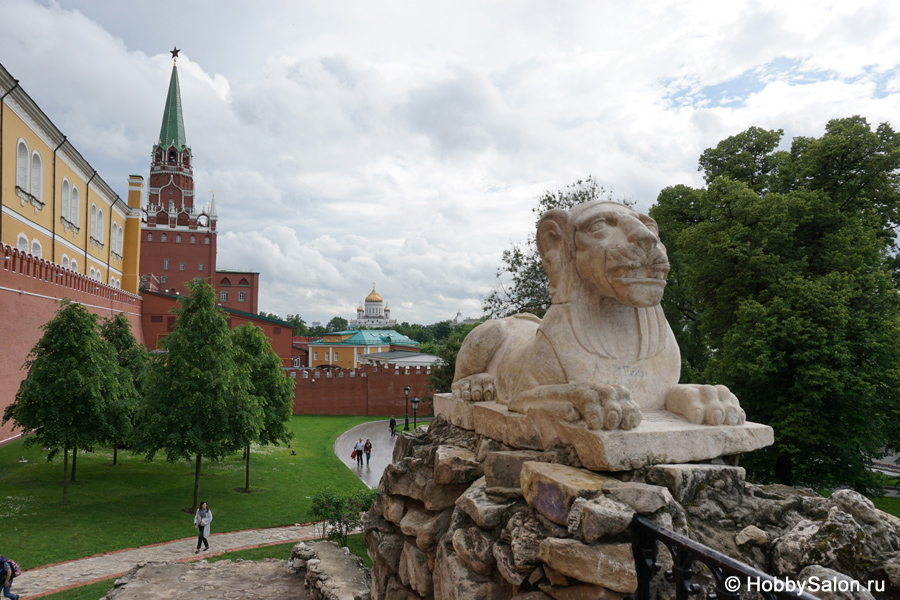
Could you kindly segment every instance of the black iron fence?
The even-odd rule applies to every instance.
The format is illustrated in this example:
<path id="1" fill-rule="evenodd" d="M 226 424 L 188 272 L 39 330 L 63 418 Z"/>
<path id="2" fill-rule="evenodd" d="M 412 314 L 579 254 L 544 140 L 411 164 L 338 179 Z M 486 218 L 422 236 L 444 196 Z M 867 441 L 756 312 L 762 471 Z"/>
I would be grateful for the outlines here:
<path id="1" fill-rule="evenodd" d="M 662 568 L 658 558 L 658 543 L 664 544 L 671 555 L 673 566 L 664 573 L 665 580 L 676 586 L 676 600 L 687 600 L 692 596 L 696 598 L 704 591 L 692 578 L 699 573 L 694 566 L 704 565 L 709 569 L 714 585 L 714 590 L 705 590 L 707 600 L 739 600 L 743 594 L 757 592 L 769 600 L 780 598 L 793 598 L 805 600 L 818 600 L 816 596 L 800 589 L 799 582 L 776 578 L 677 533 L 666 529 L 636 514 L 632 522 L 633 550 L 637 570 L 638 586 L 636 600 L 650 600 L 651 580 Z M 844 580 L 843 584 L 851 585 Z"/>

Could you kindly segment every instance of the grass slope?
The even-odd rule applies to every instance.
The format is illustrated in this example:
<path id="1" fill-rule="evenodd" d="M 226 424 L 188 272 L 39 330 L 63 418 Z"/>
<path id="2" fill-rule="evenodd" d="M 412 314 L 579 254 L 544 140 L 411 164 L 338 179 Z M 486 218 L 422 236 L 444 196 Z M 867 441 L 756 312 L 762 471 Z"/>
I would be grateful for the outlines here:
<path id="1" fill-rule="evenodd" d="M 68 505 L 62 505 L 62 457 L 48 463 L 45 452 L 36 446 L 26 449 L 20 441 L 0 447 L 0 522 L 4 523 L 1 553 L 15 558 L 24 569 L 119 549 L 163 542 L 195 536 L 191 515 L 181 510 L 190 507 L 193 494 L 193 462 L 183 461 L 168 463 L 163 455 L 150 462 L 126 452 L 119 452 L 119 464 L 113 467 L 111 449 L 79 454 L 75 484 L 70 484 Z M 328 484 L 344 489 L 361 489 L 363 484 L 334 454 L 332 448 L 335 438 L 351 427 L 374 419 L 370 417 L 294 416 L 291 423 L 295 436 L 291 450 L 284 447 L 254 448 L 251 453 L 251 494 L 234 491 L 244 486 L 244 462 L 240 453 L 218 462 L 204 461 L 200 485 L 201 499 L 207 501 L 214 515 L 213 533 L 284 525 L 308 521 L 309 496 Z M 29 461 L 25 465 L 17 462 L 22 454 Z"/>

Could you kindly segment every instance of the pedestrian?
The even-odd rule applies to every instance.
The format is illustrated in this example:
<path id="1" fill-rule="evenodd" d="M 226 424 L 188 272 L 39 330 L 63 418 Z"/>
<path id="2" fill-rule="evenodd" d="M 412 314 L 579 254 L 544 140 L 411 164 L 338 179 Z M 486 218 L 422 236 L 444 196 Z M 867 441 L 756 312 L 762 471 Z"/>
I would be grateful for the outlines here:
<path id="1" fill-rule="evenodd" d="M 389 426 L 391 433 L 391 437 L 395 437 L 395 429 L 397 424 L 396 420 L 393 415 L 392 415 L 390 419 Z"/>
<path id="2" fill-rule="evenodd" d="M 201 502 L 200 507 L 197 511 L 194 518 L 194 526 L 198 528 L 199 533 L 198 537 L 197 548 L 195 554 L 200 552 L 201 545 L 204 545 L 204 551 L 209 551 L 209 546 L 208 539 L 210 529 L 209 525 L 212 519 L 212 514 L 206 502 Z"/>
<path id="3" fill-rule="evenodd" d="M 363 466 L 363 454 L 365 445 L 360 437 L 359 440 L 355 445 L 356 457 L 358 466 L 361 467 Z"/>
<path id="4" fill-rule="evenodd" d="M 19 571 L 18 564 L 13 561 L 2 556 L 0 556 L 0 587 L 2 587 L 3 595 L 10 600 L 18 600 L 19 596 L 11 592 L 11 587 L 12 583 L 18 571 Z"/>
<path id="5" fill-rule="evenodd" d="M 366 466 L 370 465 L 369 464 L 372 448 L 372 444 L 368 437 L 364 445 L 364 450 L 366 457 Z"/>

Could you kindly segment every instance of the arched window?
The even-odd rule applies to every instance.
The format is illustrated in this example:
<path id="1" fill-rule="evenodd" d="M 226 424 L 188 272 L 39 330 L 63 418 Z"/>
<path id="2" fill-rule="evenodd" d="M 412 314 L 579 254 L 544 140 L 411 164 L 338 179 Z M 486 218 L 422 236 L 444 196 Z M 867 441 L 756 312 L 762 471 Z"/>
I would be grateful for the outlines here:
<path id="1" fill-rule="evenodd" d="M 118 253 L 118 227 L 117 223 L 113 222 L 112 224 L 111 237 L 111 250 L 116 253 Z"/>
<path id="2" fill-rule="evenodd" d="M 152 242 L 153 240 L 153 236 L 152 232 L 149 232 L 147 236 L 147 240 L 148 242 Z"/>
<path id="3" fill-rule="evenodd" d="M 180 234 L 176 234 L 176 243 L 181 243 L 181 238 Z"/>
<path id="4" fill-rule="evenodd" d="M 246 278 L 242 278 L 239 282 L 238 286 L 248 286 L 250 285 L 247 279 Z"/>
<path id="5" fill-rule="evenodd" d="M 27 236 L 23 233 L 19 233 L 17 237 L 17 249 L 21 252 L 27 253 L 29 245 Z"/>
<path id="6" fill-rule="evenodd" d="M 190 165 L 190 160 L 189 156 L 185 155 L 183 158 L 183 163 L 185 167 L 189 167 Z"/>
<path id="7" fill-rule="evenodd" d="M 210 240 L 209 236 L 206 236 L 205 239 L 205 244 L 208 245 L 210 244 Z"/>
<path id="8" fill-rule="evenodd" d="M 123 252 L 123 245 L 124 231 L 122 227 L 119 227 L 118 242 L 118 252 L 121 256 Z"/>
<path id="9" fill-rule="evenodd" d="M 190 243 L 193 244 L 195 243 L 195 237 L 196 236 L 192 235 L 190 237 Z"/>
<path id="10" fill-rule="evenodd" d="M 70 185 L 68 180 L 65 177 L 62 182 L 61 191 L 61 214 L 65 220 L 69 220 L 70 208 Z"/>
<path id="11" fill-rule="evenodd" d="M 32 156 L 31 171 L 31 187 L 30 192 L 38 201 L 42 200 L 42 184 L 43 180 L 42 173 L 42 161 L 39 153 L 35 151 Z"/>
<path id="12" fill-rule="evenodd" d="M 102 240 L 104 224 L 103 223 L 103 211 L 99 209 L 97 219 L 97 239 Z"/>
<path id="13" fill-rule="evenodd" d="M 77 261 L 73 259 L 70 264 L 70 269 L 73 271 L 77 272 L 78 270 L 78 265 Z"/>
<path id="14" fill-rule="evenodd" d="M 36 258 L 42 258 L 42 248 L 40 242 L 36 239 L 34 239 L 31 244 L 31 254 Z"/>
<path id="15" fill-rule="evenodd" d="M 166 242 L 167 240 L 167 236 L 164 232 L 162 235 L 161 233 L 161 242 Z"/>
<path id="16" fill-rule="evenodd" d="M 89 272 L 89 277 L 92 279 L 96 278 L 95 277 L 95 270 L 93 266 L 91 266 Z"/>
<path id="17" fill-rule="evenodd" d="M 155 161 L 159 163 L 160 162 L 162 161 L 162 152 L 158 150 L 155 155 Z"/>
<path id="18" fill-rule="evenodd" d="M 175 163 L 176 161 L 177 154 L 176 154 L 175 150 L 170 150 L 168 154 L 168 161 L 171 163 Z"/>
<path id="19" fill-rule="evenodd" d="M 220 285 L 225 285 L 230 286 L 232 285 L 230 281 L 227 277 L 226 277 L 221 280 Z"/>
<path id="20" fill-rule="evenodd" d="M 80 203 L 79 192 L 77 186 L 73 186 L 71 191 L 70 210 L 70 216 L 69 221 L 77 226 L 79 217 L 80 207 Z"/>
<path id="21" fill-rule="evenodd" d="M 17 148 L 16 171 L 16 186 L 26 191 L 28 190 L 28 147 L 24 140 L 19 140 Z"/>
<path id="22" fill-rule="evenodd" d="M 61 265 L 63 268 L 68 269 L 69 267 L 69 259 L 67 255 L 63 254 Z"/>
<path id="23" fill-rule="evenodd" d="M 96 204 L 92 204 L 90 211 L 90 221 L 89 234 L 91 238 L 97 239 L 96 231 L 97 229 L 97 209 Z"/>

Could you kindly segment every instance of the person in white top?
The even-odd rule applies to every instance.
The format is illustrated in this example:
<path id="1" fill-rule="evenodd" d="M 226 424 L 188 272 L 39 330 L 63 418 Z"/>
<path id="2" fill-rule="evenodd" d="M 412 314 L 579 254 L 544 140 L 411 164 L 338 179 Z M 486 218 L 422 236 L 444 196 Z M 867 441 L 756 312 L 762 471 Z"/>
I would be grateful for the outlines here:
<path id="1" fill-rule="evenodd" d="M 364 445 L 362 438 L 361 437 L 355 445 L 356 458 L 358 466 L 361 467 L 363 466 Z"/>

